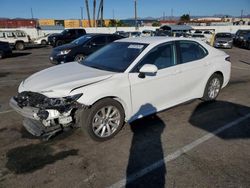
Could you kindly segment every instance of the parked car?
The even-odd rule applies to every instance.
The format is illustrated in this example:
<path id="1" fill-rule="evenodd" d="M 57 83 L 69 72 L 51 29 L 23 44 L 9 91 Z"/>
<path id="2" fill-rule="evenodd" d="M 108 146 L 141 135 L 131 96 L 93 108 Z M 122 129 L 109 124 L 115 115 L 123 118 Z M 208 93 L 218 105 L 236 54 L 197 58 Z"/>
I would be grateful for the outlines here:
<path id="1" fill-rule="evenodd" d="M 7 57 L 12 54 L 12 50 L 8 42 L 4 42 L 0 41 L 0 59 L 5 58 L 3 57 Z"/>
<path id="2" fill-rule="evenodd" d="M 243 36 L 243 47 L 244 47 L 249 50 L 250 50 L 250 32 L 249 32 Z"/>
<path id="3" fill-rule="evenodd" d="M 17 50 L 24 50 L 27 45 L 28 45 L 30 41 L 30 37 L 23 31 L 19 30 L 1 30 L 0 33 L 0 41 L 7 42 L 11 45 L 11 47 L 16 49 Z"/>
<path id="4" fill-rule="evenodd" d="M 74 62 L 52 67 L 41 71 L 31 76 L 22 82 L 18 89 L 18 94 L 9 101 L 12 108 L 25 117 L 24 126 L 31 134 L 38 136 L 48 136 L 69 127 L 82 127 L 91 138 L 99 141 L 103 141 L 111 138 L 119 132 L 125 122 L 129 122 L 174 106 L 192 99 L 199 98 L 205 101 L 210 101 L 215 100 L 221 89 L 228 84 L 230 77 L 231 65 L 229 57 L 225 52 L 216 49 L 199 40 L 194 40 L 183 38 L 161 37 L 143 37 L 139 38 L 129 38 L 118 40 L 106 46 L 89 56 L 80 63 Z"/>
<path id="5" fill-rule="evenodd" d="M 65 30 L 58 34 L 54 34 L 48 37 L 48 40 L 49 44 L 53 46 L 53 47 L 60 46 L 64 44 L 69 43 L 78 38 L 84 35 L 86 35 L 86 33 L 85 29 L 65 29 Z"/>
<path id="6" fill-rule="evenodd" d="M 77 61 L 79 62 L 86 58 L 87 56 L 96 51 L 102 47 L 116 40 L 123 38 L 123 37 L 118 35 L 112 34 L 87 34 L 71 42 L 71 43 L 60 46 L 57 47 L 53 49 L 51 54 L 50 57 L 50 61 L 54 64 L 60 64 L 68 62 Z"/>
<path id="7" fill-rule="evenodd" d="M 214 47 L 221 48 L 232 48 L 233 44 L 233 37 L 231 33 L 227 33 L 223 32 L 225 33 L 217 33 L 215 36 L 214 43 Z"/>
<path id="8" fill-rule="evenodd" d="M 119 36 L 125 37 L 129 37 L 129 33 L 124 31 L 117 31 L 113 34 L 121 35 Z"/>
<path id="9" fill-rule="evenodd" d="M 207 37 L 206 39 L 205 35 L 201 34 L 195 34 L 197 33 L 193 34 L 192 33 L 191 37 L 196 39 L 199 40 L 204 41 L 202 42 L 207 42 Z"/>
<path id="10" fill-rule="evenodd" d="M 34 40 L 34 44 L 43 45 L 47 45 L 48 43 L 48 37 L 52 34 L 46 34 L 46 35 L 38 37 L 38 38 Z"/>
<path id="11" fill-rule="evenodd" d="M 133 31 L 135 32 L 128 32 L 129 36 L 130 37 L 135 38 L 136 37 L 140 37 L 141 36 L 141 32 L 137 31 Z"/>
<path id="12" fill-rule="evenodd" d="M 142 38 L 143 37 L 155 36 L 155 31 L 151 30 L 143 30 L 141 34 Z"/>
<path id="13" fill-rule="evenodd" d="M 233 40 L 233 44 L 236 46 L 242 47 L 243 46 L 243 42 L 244 36 L 245 35 L 250 32 L 250 30 L 241 30 L 241 29 L 237 31 Z"/>

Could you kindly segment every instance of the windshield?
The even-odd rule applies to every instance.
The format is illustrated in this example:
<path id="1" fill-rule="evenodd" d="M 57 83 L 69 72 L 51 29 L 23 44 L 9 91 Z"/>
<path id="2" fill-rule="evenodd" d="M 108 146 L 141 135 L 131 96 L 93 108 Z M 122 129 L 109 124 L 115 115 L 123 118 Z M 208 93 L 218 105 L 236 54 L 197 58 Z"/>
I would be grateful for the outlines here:
<path id="1" fill-rule="evenodd" d="M 217 35 L 216 33 L 216 38 L 230 38 L 233 36 L 229 33 L 218 33 Z"/>
<path id="2" fill-rule="evenodd" d="M 63 35 L 67 34 L 69 30 L 67 29 L 65 30 L 64 30 L 60 33 Z"/>
<path id="3" fill-rule="evenodd" d="M 136 43 L 124 42 L 114 42 L 102 48 L 96 52 L 86 58 L 84 61 L 80 62 L 82 64 L 91 67 L 103 70 L 115 72 L 124 72 L 140 53 L 146 48 L 147 44 Z"/>
<path id="4" fill-rule="evenodd" d="M 85 35 L 81 37 L 76 39 L 77 40 L 75 40 L 70 43 L 76 44 L 76 45 L 85 43 L 87 41 L 93 37 L 89 35 Z"/>

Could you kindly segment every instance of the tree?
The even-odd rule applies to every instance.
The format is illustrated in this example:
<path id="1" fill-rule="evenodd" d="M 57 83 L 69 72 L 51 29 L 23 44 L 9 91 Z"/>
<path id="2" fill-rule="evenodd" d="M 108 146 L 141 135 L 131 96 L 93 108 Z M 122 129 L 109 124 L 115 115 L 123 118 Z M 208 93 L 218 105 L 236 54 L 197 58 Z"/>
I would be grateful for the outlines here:
<path id="1" fill-rule="evenodd" d="M 190 21 L 190 17 L 189 14 L 184 14 L 180 17 L 180 21 L 183 22 L 189 22 Z"/>
<path id="2" fill-rule="evenodd" d="M 112 27 L 124 27 L 128 26 L 128 25 L 119 20 L 110 20 L 109 25 L 107 26 Z"/>
<path id="3" fill-rule="evenodd" d="M 152 24 L 153 27 L 156 27 L 161 26 L 160 22 L 156 21 L 155 20 Z"/>

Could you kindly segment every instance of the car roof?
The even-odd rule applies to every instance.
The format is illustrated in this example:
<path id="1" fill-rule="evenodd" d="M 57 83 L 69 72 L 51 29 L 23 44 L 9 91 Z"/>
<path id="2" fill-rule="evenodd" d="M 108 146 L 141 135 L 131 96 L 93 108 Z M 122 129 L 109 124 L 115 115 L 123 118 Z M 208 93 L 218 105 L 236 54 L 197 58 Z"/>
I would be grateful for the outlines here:
<path id="1" fill-rule="evenodd" d="M 116 42 L 127 42 L 136 43 L 153 44 L 157 44 L 173 41 L 180 40 L 184 40 L 193 41 L 200 42 L 197 40 L 186 38 L 169 37 L 163 36 L 159 36 L 155 37 L 155 36 L 153 37 L 142 37 L 130 38 L 126 38 L 115 41 Z"/>
<path id="2" fill-rule="evenodd" d="M 88 33 L 85 35 L 92 36 L 110 36 L 111 35 L 118 36 L 120 35 L 114 34 L 100 33 Z"/>

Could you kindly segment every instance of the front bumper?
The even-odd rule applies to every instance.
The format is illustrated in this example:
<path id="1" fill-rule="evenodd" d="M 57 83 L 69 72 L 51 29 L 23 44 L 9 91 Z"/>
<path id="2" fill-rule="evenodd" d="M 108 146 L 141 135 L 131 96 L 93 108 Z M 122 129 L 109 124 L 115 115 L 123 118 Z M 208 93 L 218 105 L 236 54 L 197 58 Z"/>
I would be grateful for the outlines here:
<path id="1" fill-rule="evenodd" d="M 28 132 L 35 136 L 42 137 L 48 139 L 52 136 L 59 132 L 63 130 L 63 127 L 59 124 L 54 124 L 46 127 L 37 115 L 38 111 L 39 113 L 39 109 L 38 108 L 28 107 L 22 107 L 24 108 L 19 107 L 16 100 L 15 100 L 13 96 L 10 100 L 9 105 L 18 113 L 24 117 L 23 124 L 23 125 Z"/>
<path id="2" fill-rule="evenodd" d="M 65 63 L 74 61 L 74 60 L 71 56 L 67 55 L 63 55 L 51 54 L 49 58 L 51 63 L 54 64 L 63 64 Z"/>
<path id="3" fill-rule="evenodd" d="M 15 99 L 12 97 L 10 100 L 9 104 L 10 106 L 11 107 L 18 113 L 24 117 L 35 120 L 39 120 L 39 118 L 35 115 L 38 113 L 39 109 L 38 108 L 26 107 L 22 107 L 24 108 L 19 107 Z"/>
<path id="4" fill-rule="evenodd" d="M 215 42 L 214 47 L 219 48 L 232 48 L 232 44 L 228 43 L 219 43 Z"/>

